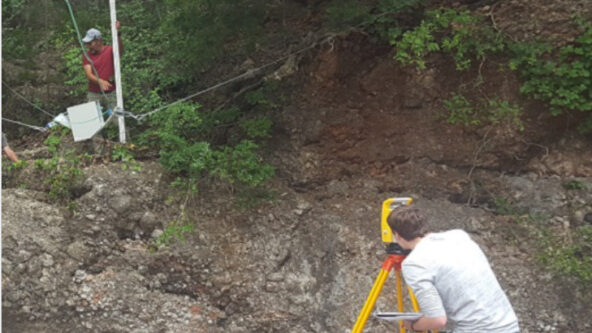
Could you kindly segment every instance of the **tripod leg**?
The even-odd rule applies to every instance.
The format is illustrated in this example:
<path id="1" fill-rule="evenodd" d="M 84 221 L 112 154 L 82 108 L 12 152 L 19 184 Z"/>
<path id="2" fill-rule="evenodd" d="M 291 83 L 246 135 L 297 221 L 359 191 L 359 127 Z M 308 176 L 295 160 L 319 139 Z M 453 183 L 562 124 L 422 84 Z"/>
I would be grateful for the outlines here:
<path id="1" fill-rule="evenodd" d="M 400 312 L 404 312 L 403 302 L 402 287 L 402 279 L 401 272 L 399 269 L 395 269 L 396 285 L 397 302 L 398 306 L 398 311 Z M 402 321 L 399 321 L 399 332 L 404 333 L 406 331 Z"/>
<path id="2" fill-rule="evenodd" d="M 370 313 L 374 306 L 377 299 L 388 276 L 389 270 L 381 269 L 381 270 L 369 294 L 361 312 L 351 332 L 354 333 L 361 333 L 370 314 Z"/>
<path id="3" fill-rule="evenodd" d="M 419 312 L 419 306 L 417 301 L 410 287 L 408 287 L 408 290 L 410 298 L 414 312 Z"/>

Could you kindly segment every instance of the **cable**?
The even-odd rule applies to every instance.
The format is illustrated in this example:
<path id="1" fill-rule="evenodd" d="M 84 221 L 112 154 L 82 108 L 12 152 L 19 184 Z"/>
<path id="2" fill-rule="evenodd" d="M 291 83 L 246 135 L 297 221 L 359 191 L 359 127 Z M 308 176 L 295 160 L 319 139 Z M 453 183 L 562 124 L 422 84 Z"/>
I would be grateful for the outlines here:
<path id="1" fill-rule="evenodd" d="M 36 126 L 24 123 L 18 121 L 12 120 L 5 118 L 0 118 L 4 121 L 5 121 L 19 125 L 33 129 L 38 131 L 43 132 L 47 131 L 47 129 L 43 127 Z"/>
<path id="2" fill-rule="evenodd" d="M 252 77 L 256 73 L 281 61 L 297 54 L 304 52 L 328 41 L 332 40 L 334 36 L 330 35 L 308 46 L 284 56 L 257 68 L 246 71 L 246 72 L 234 77 L 187 96 L 178 100 L 145 113 L 141 114 L 134 114 L 128 111 L 123 111 L 124 115 L 128 116 L 140 121 L 146 117 L 165 109 L 189 99 L 203 94 L 243 78 Z"/>
<path id="3" fill-rule="evenodd" d="M 3 79 L 2 82 L 12 93 L 16 95 L 28 104 L 32 106 L 36 109 L 40 111 L 53 118 L 56 116 L 52 114 L 39 107 L 33 103 L 28 100 L 23 96 L 10 87 Z"/>

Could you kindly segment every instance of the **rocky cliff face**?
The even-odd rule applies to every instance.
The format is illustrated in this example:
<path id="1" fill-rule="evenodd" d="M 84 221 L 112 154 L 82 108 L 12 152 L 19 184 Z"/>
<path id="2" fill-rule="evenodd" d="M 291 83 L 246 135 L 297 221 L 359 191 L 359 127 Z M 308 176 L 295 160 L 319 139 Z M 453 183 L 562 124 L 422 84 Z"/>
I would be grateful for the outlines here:
<path id="1" fill-rule="evenodd" d="M 177 243 L 156 252 L 150 249 L 150 235 L 175 218 L 180 208 L 177 204 L 167 205 L 158 184 L 158 167 L 148 164 L 136 175 L 112 165 L 87 168 L 89 192 L 77 199 L 79 210 L 74 216 L 47 203 L 39 192 L 21 189 L 5 189 L 2 194 L 3 219 L 3 329 L 7 332 L 76 332 L 244 332 L 285 330 L 291 332 L 336 332 L 348 330 L 355 320 L 385 256 L 379 237 L 379 205 L 385 197 L 401 194 L 371 177 L 360 176 L 332 180 L 305 192 L 296 191 L 282 181 L 276 182 L 277 202 L 254 210 L 238 210 L 229 193 L 210 191 L 191 202 L 191 218 L 197 229 L 184 243 Z M 429 197 L 419 192 L 404 192 L 413 196 L 430 217 L 435 231 L 463 227 L 478 241 L 490 259 L 519 316 L 525 332 L 560 331 L 567 329 L 589 330 L 588 322 L 574 319 L 590 315 L 585 286 L 570 286 L 537 265 L 525 231 L 508 217 L 496 214 L 486 206 L 476 207 L 452 202 L 440 195 Z M 553 224 L 559 232 L 573 223 L 590 223 L 592 191 L 567 191 L 560 177 L 504 176 L 489 172 L 508 195 L 519 198 L 522 206 L 550 217 L 545 223 Z M 377 305 L 382 310 L 394 309 L 394 280 L 389 280 Z M 392 325 L 369 320 L 366 331 L 375 332 L 395 329 Z M 578 178 L 591 189 L 592 178 Z M 431 166 L 417 163 L 416 170 Z"/>

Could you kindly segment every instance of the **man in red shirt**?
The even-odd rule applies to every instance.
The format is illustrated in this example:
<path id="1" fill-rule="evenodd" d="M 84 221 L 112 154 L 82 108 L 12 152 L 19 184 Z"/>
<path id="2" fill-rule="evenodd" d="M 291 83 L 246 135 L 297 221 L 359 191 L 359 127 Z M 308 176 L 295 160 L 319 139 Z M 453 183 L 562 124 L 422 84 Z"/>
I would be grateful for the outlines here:
<path id="1" fill-rule="evenodd" d="M 113 110 L 117 104 L 116 100 L 114 76 L 114 67 L 112 46 L 103 44 L 101 32 L 93 28 L 87 31 L 86 36 L 82 39 L 88 51 L 87 53 L 90 60 L 83 54 L 83 65 L 84 71 L 89 82 L 87 98 L 89 102 L 98 101 L 106 108 Z M 120 53 L 123 53 L 123 44 L 121 40 L 120 27 L 120 23 L 116 21 L 116 26 Z"/>

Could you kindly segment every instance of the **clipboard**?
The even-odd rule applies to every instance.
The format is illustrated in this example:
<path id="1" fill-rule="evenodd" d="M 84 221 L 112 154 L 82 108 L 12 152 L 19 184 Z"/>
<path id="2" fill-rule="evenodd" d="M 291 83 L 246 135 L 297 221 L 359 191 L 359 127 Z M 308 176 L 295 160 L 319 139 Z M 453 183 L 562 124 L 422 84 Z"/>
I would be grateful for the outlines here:
<path id="1" fill-rule="evenodd" d="M 379 319 L 389 321 L 395 321 L 408 320 L 413 321 L 418 319 L 423 316 L 421 313 L 417 312 L 375 312 L 374 311 L 373 316 Z"/>

